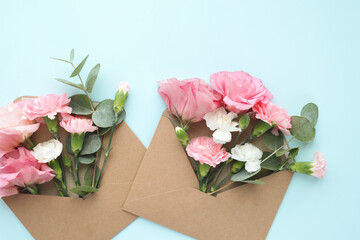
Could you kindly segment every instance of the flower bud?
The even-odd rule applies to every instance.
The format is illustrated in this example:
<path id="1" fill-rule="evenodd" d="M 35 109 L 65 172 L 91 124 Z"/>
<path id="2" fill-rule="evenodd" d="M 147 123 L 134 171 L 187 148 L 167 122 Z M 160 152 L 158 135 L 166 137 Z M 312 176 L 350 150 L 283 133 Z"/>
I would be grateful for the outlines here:
<path id="1" fill-rule="evenodd" d="M 289 165 L 289 170 L 291 170 L 293 172 L 301 173 L 303 174 L 310 175 L 314 172 L 312 170 L 313 166 L 312 162 L 297 162 Z"/>
<path id="2" fill-rule="evenodd" d="M 47 164 L 56 172 L 55 178 L 59 180 L 60 181 L 62 181 L 62 170 L 60 165 L 57 159 L 55 159 L 51 161 Z"/>
<path id="3" fill-rule="evenodd" d="M 180 142 L 183 146 L 184 147 L 186 147 L 188 145 L 189 141 L 188 135 L 186 131 L 182 128 L 178 127 L 176 127 L 175 132 L 176 130 L 176 135 Z"/>
<path id="4" fill-rule="evenodd" d="M 72 172 L 72 162 L 70 158 L 66 153 L 64 156 L 64 164 L 67 169 L 71 172 Z"/>
<path id="5" fill-rule="evenodd" d="M 314 176 L 320 178 L 321 178 L 325 176 L 326 166 L 326 161 L 321 152 L 316 152 L 314 156 L 314 161 L 312 162 L 297 162 L 289 165 L 288 168 L 293 172 L 295 172 Z"/>
<path id="6" fill-rule="evenodd" d="M 120 82 L 118 86 L 118 89 L 116 93 L 114 102 L 113 111 L 118 115 L 123 109 L 127 99 L 129 90 L 129 83 L 125 82 Z"/>
<path id="7" fill-rule="evenodd" d="M 71 148 L 72 152 L 76 155 L 78 155 L 82 149 L 83 144 L 85 136 L 85 132 L 81 133 L 71 133 Z"/>
<path id="8" fill-rule="evenodd" d="M 211 166 L 207 164 L 200 164 L 199 162 L 198 172 L 199 170 L 200 180 L 201 180 L 208 175 L 209 172 L 211 168 Z"/>
<path id="9" fill-rule="evenodd" d="M 50 119 L 50 118 L 46 116 L 42 118 L 44 119 L 44 120 L 50 132 L 50 133 L 55 134 L 57 134 L 59 129 L 58 121 L 56 117 L 54 119 Z"/>
<path id="10" fill-rule="evenodd" d="M 239 122 L 239 127 L 243 130 L 244 130 L 249 126 L 250 122 L 250 118 L 248 114 L 244 114 L 240 117 Z"/>
<path id="11" fill-rule="evenodd" d="M 244 166 L 246 162 L 239 161 L 235 161 L 231 169 L 231 173 L 234 174 L 238 173 Z"/>
<path id="12" fill-rule="evenodd" d="M 261 121 L 258 121 L 254 127 L 252 132 L 252 136 L 253 138 L 258 137 L 259 137 L 269 130 L 270 129 L 273 127 L 267 123 L 260 120 Z"/>

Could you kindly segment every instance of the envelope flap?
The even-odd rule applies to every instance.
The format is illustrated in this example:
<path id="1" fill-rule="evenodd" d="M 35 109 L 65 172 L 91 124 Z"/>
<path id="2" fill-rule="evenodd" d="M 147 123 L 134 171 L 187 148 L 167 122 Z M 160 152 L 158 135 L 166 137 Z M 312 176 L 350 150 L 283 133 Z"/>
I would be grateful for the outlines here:
<path id="1" fill-rule="evenodd" d="M 128 196 L 127 203 L 141 199 L 151 195 L 155 195 L 186 187 L 198 188 L 198 182 L 188 158 L 182 146 L 176 136 L 174 128 L 168 117 L 162 116 L 149 147 L 146 153 L 135 180 Z"/>

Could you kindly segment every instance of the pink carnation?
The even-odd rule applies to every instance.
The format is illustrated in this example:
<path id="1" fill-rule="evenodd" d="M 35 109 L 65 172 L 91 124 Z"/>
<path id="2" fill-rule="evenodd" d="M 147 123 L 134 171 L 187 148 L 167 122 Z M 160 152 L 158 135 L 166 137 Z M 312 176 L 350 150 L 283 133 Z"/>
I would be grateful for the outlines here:
<path id="1" fill-rule="evenodd" d="M 262 103 L 259 103 L 253 107 L 253 109 L 257 114 L 256 113 L 256 118 L 260 119 L 265 122 L 271 125 L 275 125 L 273 132 L 273 134 L 278 135 L 278 129 L 284 133 L 285 135 L 289 135 L 290 133 L 289 129 L 291 128 L 291 119 L 287 112 L 284 108 L 277 106 L 271 102 L 270 102 L 266 104 Z"/>
<path id="2" fill-rule="evenodd" d="M 237 113 L 243 113 L 249 110 L 256 104 L 260 102 L 264 103 L 268 103 L 273 96 L 263 84 L 261 80 L 251 76 L 247 73 L 242 71 L 230 72 L 223 71 L 223 72 L 214 73 L 210 77 L 210 82 L 214 89 L 222 95 L 225 106 L 228 110 Z"/>
<path id="3" fill-rule="evenodd" d="M 122 92 L 120 91 L 122 91 L 126 94 L 128 91 L 129 93 L 130 86 L 128 82 L 120 82 L 117 87 L 118 91 Z"/>
<path id="4" fill-rule="evenodd" d="M 196 78 L 180 81 L 174 78 L 157 82 L 159 85 L 158 91 L 163 100 L 167 106 L 170 113 L 175 116 L 179 118 L 184 122 L 190 121 L 193 122 L 197 122 L 203 120 L 203 117 L 206 113 L 211 112 L 221 106 L 221 99 L 220 95 L 215 92 L 206 82 L 200 79 Z"/>
<path id="5" fill-rule="evenodd" d="M 311 170 L 314 172 L 310 175 L 320 178 L 321 178 L 325 176 L 326 166 L 326 161 L 321 152 L 316 152 L 314 155 L 313 167 Z"/>
<path id="6" fill-rule="evenodd" d="M 19 147 L 17 150 L 10 152 L 3 156 L 0 160 L 0 197 L 8 196 L 13 195 L 18 193 L 19 191 L 18 187 L 25 187 L 25 185 L 42 184 L 51 180 L 52 180 L 55 175 L 55 171 L 46 164 L 37 162 L 39 161 L 33 157 L 30 151 L 23 147 Z"/>
<path id="7" fill-rule="evenodd" d="M 13 150 L 23 142 L 27 138 L 31 136 L 34 132 L 38 130 L 40 124 L 35 122 L 24 118 L 23 111 L 21 106 L 23 105 L 23 101 L 18 103 L 10 103 L 5 106 L 0 108 L 0 157 L 1 157 L 8 152 Z"/>
<path id="8" fill-rule="evenodd" d="M 215 143 L 211 137 L 198 137 L 191 140 L 186 148 L 186 151 L 188 155 L 189 156 L 200 162 L 202 164 L 207 164 L 215 168 L 217 164 L 227 161 L 230 157 L 230 153 L 226 152 L 226 149 L 221 147 L 223 146 L 220 144 Z"/>
<path id="9" fill-rule="evenodd" d="M 54 119 L 58 113 L 65 113 L 69 114 L 72 112 L 72 108 L 68 106 L 71 100 L 67 98 L 66 93 L 59 96 L 55 94 L 50 94 L 36 98 L 32 100 L 27 101 L 24 107 L 24 114 L 28 119 L 33 120 L 37 118 L 41 118 L 46 116 L 51 119 Z"/>
<path id="10" fill-rule="evenodd" d="M 76 133 L 80 134 L 86 132 L 93 132 L 97 130 L 98 128 L 95 126 L 93 126 L 93 121 L 90 119 L 75 117 L 70 117 L 72 118 L 64 119 L 64 120 L 60 122 L 60 124 L 67 132 L 72 133 Z"/>

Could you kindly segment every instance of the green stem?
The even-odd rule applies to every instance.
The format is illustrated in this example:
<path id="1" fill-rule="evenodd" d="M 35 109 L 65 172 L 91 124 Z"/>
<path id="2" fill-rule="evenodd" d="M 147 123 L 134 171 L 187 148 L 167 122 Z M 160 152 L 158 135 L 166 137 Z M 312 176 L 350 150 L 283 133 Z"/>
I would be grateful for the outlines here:
<path id="1" fill-rule="evenodd" d="M 271 157 L 275 154 L 280 150 L 294 139 L 296 138 L 294 137 L 292 137 L 288 142 L 284 144 L 279 148 L 277 149 L 267 157 L 263 160 L 260 162 L 262 163 L 269 159 Z"/>
<path id="2" fill-rule="evenodd" d="M 38 189 L 35 184 L 33 187 L 32 187 L 25 185 L 25 189 L 29 191 L 31 194 L 35 195 L 39 195 Z"/>
<path id="3" fill-rule="evenodd" d="M 81 184 L 79 174 L 79 161 L 77 153 L 74 157 L 75 167 L 76 176 L 77 176 L 76 186 L 81 186 Z"/>
<path id="4" fill-rule="evenodd" d="M 54 182 L 57 189 L 61 197 L 64 197 L 64 195 L 60 187 L 56 181 L 56 179 L 54 179 L 53 182 Z"/>
<path id="5" fill-rule="evenodd" d="M 231 178 L 232 173 L 229 173 L 229 174 L 225 176 L 223 180 L 217 185 L 216 184 L 215 190 L 219 188 L 230 176 Z"/>
<path id="6" fill-rule="evenodd" d="M 105 156 L 101 171 L 100 170 L 99 178 L 96 184 L 94 185 L 98 188 L 99 188 L 101 180 L 102 180 L 103 172 L 108 158 L 111 150 L 111 145 L 114 132 L 115 124 L 116 126 L 116 121 L 114 121 L 112 126 L 110 135 L 109 142 L 107 148 L 105 152 Z"/>
<path id="7" fill-rule="evenodd" d="M 70 172 L 76 186 L 79 186 L 77 182 L 76 178 L 73 171 L 72 170 L 70 171 L 69 169 L 69 173 Z"/>

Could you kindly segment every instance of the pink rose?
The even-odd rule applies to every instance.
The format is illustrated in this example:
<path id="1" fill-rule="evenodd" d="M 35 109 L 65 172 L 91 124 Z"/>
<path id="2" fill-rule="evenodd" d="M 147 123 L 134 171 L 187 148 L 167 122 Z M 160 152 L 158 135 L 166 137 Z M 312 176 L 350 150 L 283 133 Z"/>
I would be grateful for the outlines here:
<path id="1" fill-rule="evenodd" d="M 220 102 L 221 98 L 206 82 L 200 79 L 196 78 L 180 81 L 174 78 L 157 82 L 159 85 L 158 91 L 163 100 L 167 106 L 170 113 L 177 117 L 185 123 L 188 121 L 192 122 L 196 122 L 201 121 L 206 113 L 214 111 L 217 108 L 221 106 Z"/>
<path id="2" fill-rule="evenodd" d="M 37 159 L 34 158 L 30 151 L 23 147 L 19 147 L 17 150 L 10 152 L 3 156 L 0 160 L 0 197 L 8 196 L 16 194 L 19 192 L 17 186 L 21 187 L 25 187 L 25 185 L 42 184 L 49 181 L 53 179 L 55 175 L 55 171 L 48 166 L 47 164 L 39 163 Z"/>
<path id="3" fill-rule="evenodd" d="M 223 72 L 214 73 L 210 77 L 210 82 L 214 89 L 222 95 L 223 99 L 225 105 L 228 110 L 237 113 L 243 113 L 247 111 L 259 102 L 267 103 L 274 97 L 263 84 L 261 80 L 254 77 L 242 71 L 230 72 L 223 71 Z"/>
<path id="4" fill-rule="evenodd" d="M 200 162 L 202 164 L 207 164 L 215 168 L 217 164 L 227 161 L 230 157 L 230 153 L 226 152 L 226 149 L 221 147 L 223 146 L 220 144 L 215 143 L 211 137 L 198 137 L 191 140 L 186 148 L 186 151 L 188 155 L 189 156 Z"/>
<path id="5" fill-rule="evenodd" d="M 289 129 L 291 128 L 291 119 L 287 112 L 284 108 L 277 106 L 271 102 L 270 102 L 266 104 L 259 102 L 261 103 L 259 103 L 253 107 L 253 109 L 256 113 L 256 118 L 260 119 L 265 122 L 271 125 L 275 125 L 273 132 L 274 135 L 278 135 L 278 130 L 282 131 L 285 135 L 289 135 L 290 133 Z"/>
<path id="6" fill-rule="evenodd" d="M 5 106 L 0 108 L 0 157 L 1 157 L 8 152 L 12 151 L 29 137 L 36 131 L 37 131 L 39 127 L 39 123 L 35 123 L 32 121 L 25 118 L 21 106 L 23 102 L 17 103 L 10 103 Z"/>
<path id="7" fill-rule="evenodd" d="M 321 178 L 325 176 L 326 166 L 326 161 L 321 152 L 316 152 L 314 155 L 313 167 L 311 170 L 314 172 L 310 175 L 320 178 Z"/>
<path id="8" fill-rule="evenodd" d="M 98 128 L 95 126 L 93 126 L 93 121 L 90 119 L 75 117 L 70 117 L 72 118 L 64 119 L 64 120 L 60 122 L 60 124 L 67 132 L 72 133 L 76 133 L 80 134 L 86 132 L 93 132 L 97 130 Z"/>
<path id="9" fill-rule="evenodd" d="M 71 100 L 67 98 L 66 93 L 59 96 L 55 94 L 50 94 L 36 98 L 32 100 L 27 101 L 24 107 L 24 114 L 28 119 L 33 120 L 37 118 L 41 118 L 46 116 L 51 119 L 54 119 L 58 113 L 65 113 L 69 114 L 72 112 L 72 108 L 68 106 Z"/>

